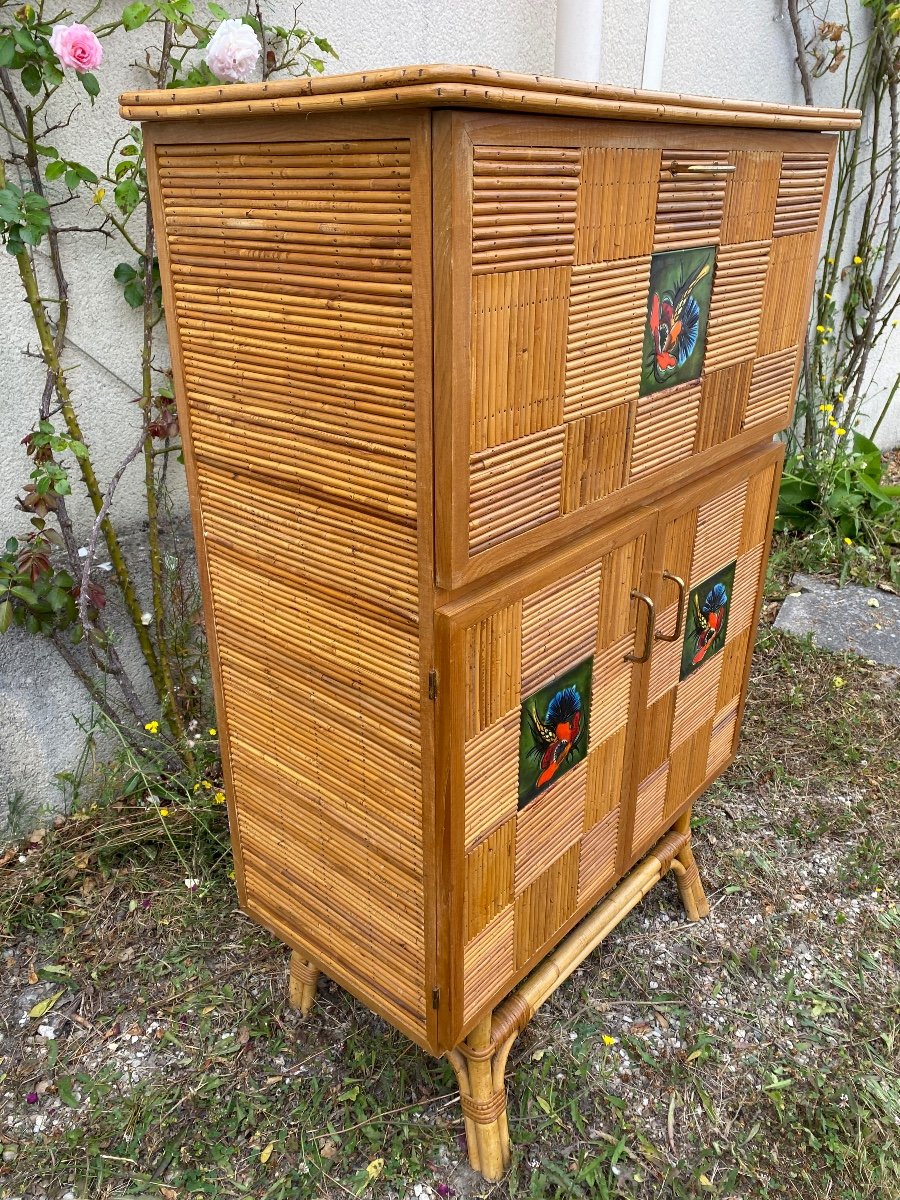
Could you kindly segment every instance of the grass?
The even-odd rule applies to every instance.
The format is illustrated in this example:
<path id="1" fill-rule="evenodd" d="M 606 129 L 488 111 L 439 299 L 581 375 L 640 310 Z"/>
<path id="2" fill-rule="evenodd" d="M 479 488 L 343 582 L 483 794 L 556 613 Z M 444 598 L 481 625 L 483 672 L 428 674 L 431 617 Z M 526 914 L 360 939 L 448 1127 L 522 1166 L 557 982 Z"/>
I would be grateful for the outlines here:
<path id="1" fill-rule="evenodd" d="M 190 1196 L 277 1198 L 458 1196 L 683 1198 L 704 1197 L 890 1200 L 900 1197 L 900 984 L 898 691 L 892 674 L 852 657 L 836 658 L 764 628 L 758 643 L 740 758 L 696 808 L 697 853 L 713 908 L 709 922 L 685 924 L 672 880 L 663 882 L 539 1014 L 517 1044 L 510 1067 L 510 1115 L 515 1157 L 507 1178 L 491 1186 L 466 1169 L 452 1073 L 446 1064 L 429 1059 L 327 980 L 307 1022 L 285 1007 L 287 952 L 237 911 L 215 789 L 186 790 L 165 819 L 135 798 L 107 803 L 0 856 L 0 1197 L 180 1200 Z"/>

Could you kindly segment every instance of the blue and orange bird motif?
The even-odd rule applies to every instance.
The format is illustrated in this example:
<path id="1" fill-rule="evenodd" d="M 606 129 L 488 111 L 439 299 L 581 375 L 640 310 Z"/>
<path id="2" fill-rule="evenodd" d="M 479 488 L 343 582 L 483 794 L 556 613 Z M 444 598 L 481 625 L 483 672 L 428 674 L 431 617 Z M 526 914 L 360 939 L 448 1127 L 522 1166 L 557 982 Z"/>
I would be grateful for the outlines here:
<path id="1" fill-rule="evenodd" d="M 582 720 L 582 700 L 577 687 L 569 685 L 558 692 L 550 699 L 544 720 L 539 719 L 534 704 L 526 710 L 534 742 L 531 755 L 540 758 L 540 772 L 534 786 L 537 790 L 548 784 L 574 751 L 583 731 Z"/>
<path id="2" fill-rule="evenodd" d="M 701 606 L 696 594 L 694 595 L 695 617 L 698 630 L 696 641 L 696 651 L 692 660 L 694 666 L 702 662 L 705 656 L 715 642 L 723 626 L 729 597 L 724 584 L 719 582 L 711 588 Z"/>
<path id="3" fill-rule="evenodd" d="M 711 264 L 707 262 L 698 267 L 689 277 L 673 290 L 667 290 L 653 295 L 649 315 L 649 324 L 653 342 L 653 372 L 658 381 L 664 380 L 667 375 L 685 363 L 697 344 L 701 313 L 698 302 L 692 293 L 696 285 L 711 271 Z"/>

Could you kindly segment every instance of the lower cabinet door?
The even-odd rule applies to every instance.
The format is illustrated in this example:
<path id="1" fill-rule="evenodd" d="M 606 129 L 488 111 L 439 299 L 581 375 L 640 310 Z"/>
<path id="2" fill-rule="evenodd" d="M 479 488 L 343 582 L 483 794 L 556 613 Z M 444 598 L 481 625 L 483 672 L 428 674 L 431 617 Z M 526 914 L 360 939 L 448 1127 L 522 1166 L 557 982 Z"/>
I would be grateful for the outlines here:
<path id="1" fill-rule="evenodd" d="M 659 509 L 651 588 L 658 612 L 652 654 L 644 670 L 633 767 L 633 817 L 628 862 L 636 861 L 666 831 L 695 795 L 728 765 L 735 751 L 769 548 L 772 519 L 783 454 L 781 445 L 772 445 L 719 472 L 705 484 L 681 491 Z"/>
<path id="2" fill-rule="evenodd" d="M 571 543 L 531 568 L 515 572 L 438 612 L 438 674 L 437 710 L 438 822 L 445 835 L 442 863 L 448 878 L 438 878 L 437 941 L 450 996 L 440 1002 L 441 1041 L 451 1046 L 514 985 L 615 881 L 630 847 L 622 842 L 624 798 L 630 791 L 628 775 L 641 670 L 638 662 L 652 633 L 648 606 L 638 593 L 647 593 L 649 556 L 656 516 L 647 508 L 593 535 Z"/>

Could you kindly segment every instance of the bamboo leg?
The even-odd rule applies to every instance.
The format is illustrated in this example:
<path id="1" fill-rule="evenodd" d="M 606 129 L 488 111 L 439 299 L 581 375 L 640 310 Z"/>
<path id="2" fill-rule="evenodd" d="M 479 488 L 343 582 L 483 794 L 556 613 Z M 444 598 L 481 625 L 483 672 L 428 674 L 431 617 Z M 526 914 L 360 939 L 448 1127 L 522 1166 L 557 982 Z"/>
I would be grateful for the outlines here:
<path id="1" fill-rule="evenodd" d="M 459 1088 L 461 1103 L 463 1111 L 467 1151 L 470 1166 L 475 1171 L 480 1171 L 476 1125 L 475 1120 L 467 1113 L 468 1104 L 471 1099 L 471 1091 L 467 1061 L 459 1049 L 455 1048 L 446 1055 L 454 1070 Z"/>
<path id="2" fill-rule="evenodd" d="M 309 1014 L 315 999 L 317 984 L 320 972 L 312 963 L 304 959 L 296 950 L 291 953 L 290 965 L 288 999 L 290 1006 L 296 1009 L 304 1016 Z"/>
<path id="3" fill-rule="evenodd" d="M 495 1077 L 494 1066 L 497 1055 L 487 1053 L 491 1047 L 491 1017 L 487 1016 L 473 1029 L 467 1039 L 467 1045 L 474 1055 L 467 1060 L 469 1095 L 461 1094 L 461 1101 L 466 1123 L 470 1162 L 488 1181 L 500 1180 L 509 1161 L 509 1138 L 503 1070 L 505 1066 L 505 1054 L 499 1068 L 499 1080 Z M 477 1150 L 476 1154 L 472 1154 L 472 1132 Z"/>
<path id="4" fill-rule="evenodd" d="M 697 921 L 709 916 L 710 909 L 689 840 L 677 854 L 674 864 L 677 885 L 688 921 Z M 690 834 L 691 808 L 675 824 L 676 832 Z"/>

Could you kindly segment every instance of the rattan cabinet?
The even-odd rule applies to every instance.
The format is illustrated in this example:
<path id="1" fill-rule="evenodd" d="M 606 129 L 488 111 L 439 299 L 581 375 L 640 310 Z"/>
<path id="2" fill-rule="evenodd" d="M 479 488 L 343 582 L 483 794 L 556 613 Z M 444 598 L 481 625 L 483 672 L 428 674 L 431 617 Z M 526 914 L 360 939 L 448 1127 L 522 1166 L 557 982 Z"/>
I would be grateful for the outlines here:
<path id="1" fill-rule="evenodd" d="M 782 457 L 771 437 L 789 423 L 837 131 L 857 124 L 856 113 L 649 95 L 466 68 L 437 68 L 122 97 L 123 116 L 142 122 L 205 601 L 239 890 L 244 909 L 293 948 L 293 998 L 307 1009 L 321 968 L 430 1052 L 448 1055 L 459 1078 L 472 1164 L 496 1178 L 508 1157 L 503 1071 L 510 1045 L 532 1011 L 665 872 L 674 870 L 689 917 L 708 911 L 690 845 L 691 804 L 734 756 Z"/>

